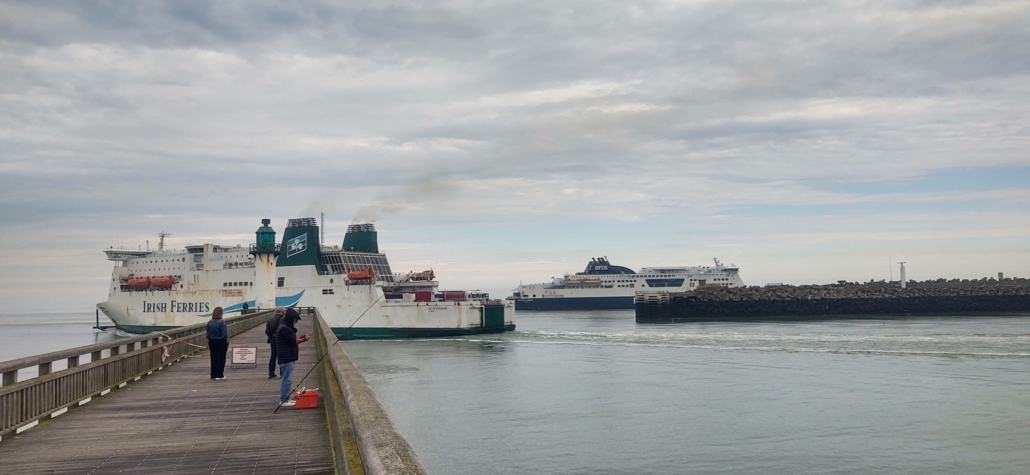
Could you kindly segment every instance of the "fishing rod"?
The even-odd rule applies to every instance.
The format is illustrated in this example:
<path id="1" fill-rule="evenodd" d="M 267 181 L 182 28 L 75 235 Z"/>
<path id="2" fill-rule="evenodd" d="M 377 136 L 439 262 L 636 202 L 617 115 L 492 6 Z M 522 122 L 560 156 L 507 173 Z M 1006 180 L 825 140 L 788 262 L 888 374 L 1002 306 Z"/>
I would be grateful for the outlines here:
<path id="1" fill-rule="evenodd" d="M 291 390 L 291 394 L 295 392 L 300 387 L 300 383 L 302 383 L 321 362 L 329 353 L 329 349 L 330 349 L 341 341 L 339 338 L 333 344 L 326 348 L 324 353 L 303 378 L 297 382 L 296 386 Z M 360 314 L 358 318 L 353 321 L 345 330 L 346 331 L 350 330 L 373 306 L 381 300 L 384 296 L 380 296 Z M 274 415 L 278 410 L 286 401 L 280 401 L 279 403 L 273 412 Z"/>

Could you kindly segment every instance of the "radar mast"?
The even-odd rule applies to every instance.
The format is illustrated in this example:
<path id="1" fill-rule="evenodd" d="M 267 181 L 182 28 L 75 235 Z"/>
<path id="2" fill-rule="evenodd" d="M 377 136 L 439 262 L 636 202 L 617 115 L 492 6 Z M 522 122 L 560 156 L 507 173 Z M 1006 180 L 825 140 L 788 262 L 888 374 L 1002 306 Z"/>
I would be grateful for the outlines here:
<path id="1" fill-rule="evenodd" d="M 165 237 L 171 236 L 173 234 L 166 232 L 163 231 L 158 234 L 159 238 L 159 242 L 158 249 L 159 252 L 164 250 L 164 241 Z"/>

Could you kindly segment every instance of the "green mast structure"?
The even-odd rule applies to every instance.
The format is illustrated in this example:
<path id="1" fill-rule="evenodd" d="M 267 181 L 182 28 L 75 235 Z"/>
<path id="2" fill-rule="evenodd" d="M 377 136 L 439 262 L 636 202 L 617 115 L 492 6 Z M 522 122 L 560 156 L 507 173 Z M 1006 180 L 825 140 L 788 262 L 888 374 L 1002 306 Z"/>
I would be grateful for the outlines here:
<path id="1" fill-rule="evenodd" d="M 250 252 L 255 258 L 255 274 L 253 292 L 255 307 L 265 309 L 275 307 L 276 285 L 276 262 L 280 253 L 275 241 L 275 231 L 269 226 L 270 219 L 262 219 L 262 226 L 256 232 L 256 242 Z"/>
<path id="2" fill-rule="evenodd" d="M 276 234 L 274 230 L 269 226 L 271 221 L 267 218 L 261 220 L 262 226 L 256 232 L 256 243 L 254 247 L 251 251 L 251 254 L 266 253 L 271 253 L 277 255 L 281 254 L 276 245 L 275 236 Z"/>

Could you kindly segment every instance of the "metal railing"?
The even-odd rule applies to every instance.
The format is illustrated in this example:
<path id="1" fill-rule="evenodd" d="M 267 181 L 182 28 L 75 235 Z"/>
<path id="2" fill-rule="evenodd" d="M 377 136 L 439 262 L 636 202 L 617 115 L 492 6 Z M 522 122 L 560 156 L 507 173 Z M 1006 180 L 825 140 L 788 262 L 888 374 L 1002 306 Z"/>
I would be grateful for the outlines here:
<path id="1" fill-rule="evenodd" d="M 314 308 L 316 341 L 320 356 L 327 352 L 322 368 L 324 389 L 323 394 L 336 462 L 337 474 L 402 475 L 423 475 L 428 474 L 411 447 L 393 423 L 363 376 L 337 342 L 337 337 L 318 311 Z"/>
<path id="2" fill-rule="evenodd" d="M 99 396 L 156 371 L 206 347 L 206 321 L 198 324 L 139 336 L 17 359 L 0 363 L 0 372 L 3 376 L 3 385 L 0 389 L 0 437 L 60 411 L 80 405 L 91 398 Z M 230 337 L 264 323 L 271 314 L 272 309 L 226 319 Z M 38 366 L 38 376 L 18 382 L 18 370 Z M 52 372 L 53 362 L 67 361 L 68 369 Z M 91 355 L 88 363 L 80 364 L 80 356 Z M 105 350 L 110 354 L 106 357 L 102 357 Z"/>

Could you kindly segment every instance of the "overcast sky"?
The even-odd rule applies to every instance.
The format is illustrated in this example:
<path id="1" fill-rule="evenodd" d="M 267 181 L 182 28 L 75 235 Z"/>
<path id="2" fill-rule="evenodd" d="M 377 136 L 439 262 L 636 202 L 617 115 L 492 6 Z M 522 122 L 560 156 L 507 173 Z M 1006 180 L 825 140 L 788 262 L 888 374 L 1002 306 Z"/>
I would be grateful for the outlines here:
<path id="1" fill-rule="evenodd" d="M 86 311 L 106 298 L 111 266 L 101 251 L 110 246 L 155 246 L 158 231 L 171 232 L 168 245 L 251 243 L 263 217 L 281 234 L 287 218 L 327 215 L 327 241 L 338 244 L 352 219 L 375 221 L 395 272 L 434 267 L 444 288 L 482 288 L 501 298 L 517 285 L 581 270 L 594 255 L 628 267 L 708 264 L 713 257 L 739 265 L 745 284 L 812 283 L 897 278 L 897 261 L 906 261 L 912 279 L 1030 276 L 1030 3 L 1023 1 L 719 1 L 304 2 L 0 2 L 0 301 L 3 312 Z"/>

